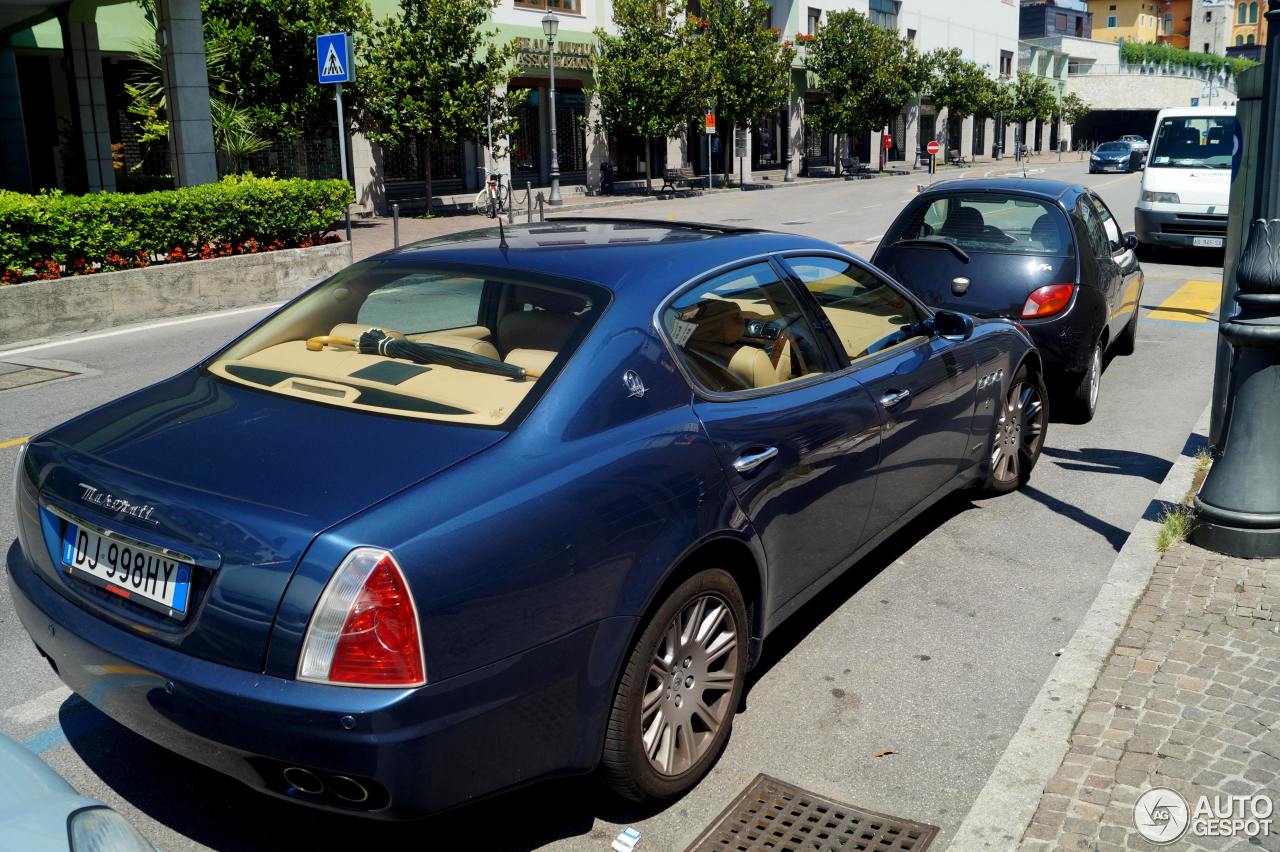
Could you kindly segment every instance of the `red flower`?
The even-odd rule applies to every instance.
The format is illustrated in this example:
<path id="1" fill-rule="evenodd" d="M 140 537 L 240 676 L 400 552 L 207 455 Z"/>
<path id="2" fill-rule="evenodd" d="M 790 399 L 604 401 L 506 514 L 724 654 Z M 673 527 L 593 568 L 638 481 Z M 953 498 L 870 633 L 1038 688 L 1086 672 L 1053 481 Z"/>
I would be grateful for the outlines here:
<path id="1" fill-rule="evenodd" d="M 171 262 L 178 262 L 187 260 L 186 255 L 181 246 L 174 246 L 168 254 L 167 259 Z"/>
<path id="2" fill-rule="evenodd" d="M 0 276 L 0 284 L 15 284 L 21 281 L 23 276 L 21 270 L 11 268 L 5 270 Z"/>

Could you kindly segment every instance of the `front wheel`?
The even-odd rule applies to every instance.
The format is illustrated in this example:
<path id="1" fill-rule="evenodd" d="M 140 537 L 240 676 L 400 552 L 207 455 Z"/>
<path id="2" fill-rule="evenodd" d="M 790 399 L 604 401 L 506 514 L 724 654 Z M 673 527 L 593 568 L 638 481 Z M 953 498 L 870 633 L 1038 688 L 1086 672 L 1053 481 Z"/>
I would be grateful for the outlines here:
<path id="1" fill-rule="evenodd" d="M 695 575 L 676 588 L 655 612 L 631 650 L 614 697 L 601 762 L 603 779 L 620 796 L 635 801 L 672 799 L 691 789 L 705 776 L 727 740 L 744 685 L 748 637 L 746 607 L 736 581 L 724 570 L 710 568 Z"/>
<path id="2" fill-rule="evenodd" d="M 994 494 L 1008 493 L 1026 483 L 1041 454 L 1048 427 L 1047 392 L 1043 378 L 1024 365 L 1017 371 L 1012 379 L 991 439 L 990 465 L 984 490 Z"/>
<path id="3" fill-rule="evenodd" d="M 478 192 L 473 203 L 474 210 L 478 213 L 492 218 L 495 214 L 493 210 L 493 200 L 487 187 Z"/>

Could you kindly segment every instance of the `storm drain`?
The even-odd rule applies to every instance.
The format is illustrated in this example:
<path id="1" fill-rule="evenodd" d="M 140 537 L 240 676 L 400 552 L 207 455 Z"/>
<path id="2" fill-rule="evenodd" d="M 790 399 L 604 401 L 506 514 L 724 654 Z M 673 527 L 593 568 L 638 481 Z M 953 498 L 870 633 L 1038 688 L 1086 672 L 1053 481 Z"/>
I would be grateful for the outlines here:
<path id="1" fill-rule="evenodd" d="M 75 375 L 73 371 L 62 370 L 31 366 L 7 362 L 0 362 L 0 391 L 36 384 Z"/>
<path id="2" fill-rule="evenodd" d="M 937 827 L 861 809 L 827 799 L 761 773 L 688 848 L 687 852 L 742 852 L 799 850 L 867 850 L 871 852 L 921 852 L 929 847 L 939 831 Z"/>

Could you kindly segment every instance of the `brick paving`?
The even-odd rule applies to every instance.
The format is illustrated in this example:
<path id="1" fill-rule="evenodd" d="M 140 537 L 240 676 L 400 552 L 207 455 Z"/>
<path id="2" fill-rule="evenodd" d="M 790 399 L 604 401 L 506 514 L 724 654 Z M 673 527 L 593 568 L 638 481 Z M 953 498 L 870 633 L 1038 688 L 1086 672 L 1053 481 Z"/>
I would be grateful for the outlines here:
<path id="1" fill-rule="evenodd" d="M 1072 735 L 1069 750 L 1057 772 L 1046 785 L 1037 810 L 1022 839 L 1021 850 L 1082 849 L 1105 851 L 1131 849 L 1280 849 L 1280 559 L 1246 560 L 1226 557 L 1180 543 L 1164 554 L 1097 680 Z M 1277 805 L 1272 835 L 1253 839 L 1186 836 L 1161 848 L 1139 836 L 1133 821 L 1134 802 L 1145 790 L 1159 785 L 1180 792 L 1194 810 L 1198 796 L 1268 794 Z"/>

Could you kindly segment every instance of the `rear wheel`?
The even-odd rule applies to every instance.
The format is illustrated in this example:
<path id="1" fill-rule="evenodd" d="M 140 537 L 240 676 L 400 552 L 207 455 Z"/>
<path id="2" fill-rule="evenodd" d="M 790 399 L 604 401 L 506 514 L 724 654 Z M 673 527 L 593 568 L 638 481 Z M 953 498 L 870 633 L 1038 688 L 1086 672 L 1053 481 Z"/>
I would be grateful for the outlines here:
<path id="1" fill-rule="evenodd" d="M 1013 491 L 1027 482 L 1043 448 L 1048 426 L 1047 393 L 1043 379 L 1024 365 L 1014 375 L 993 433 L 990 448 L 990 464 L 985 490 L 997 494 Z"/>
<path id="2" fill-rule="evenodd" d="M 1078 380 L 1068 404 L 1073 420 L 1078 423 L 1087 423 L 1095 416 L 1100 391 L 1103 357 L 1103 342 L 1099 339 L 1090 355 L 1088 365 L 1084 374 Z"/>
<path id="3" fill-rule="evenodd" d="M 613 701 L 601 763 L 603 778 L 616 793 L 630 800 L 667 799 L 683 794 L 702 780 L 727 740 L 744 684 L 748 636 L 746 608 L 736 581 L 724 570 L 712 569 L 697 573 L 674 590 L 653 615 L 631 651 Z"/>
<path id="4" fill-rule="evenodd" d="M 1121 333 L 1116 339 L 1113 347 L 1115 352 L 1120 355 L 1132 355 L 1136 347 L 1136 339 L 1138 320 L 1138 312 L 1136 306 L 1134 314 Z"/>

